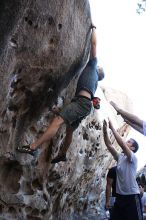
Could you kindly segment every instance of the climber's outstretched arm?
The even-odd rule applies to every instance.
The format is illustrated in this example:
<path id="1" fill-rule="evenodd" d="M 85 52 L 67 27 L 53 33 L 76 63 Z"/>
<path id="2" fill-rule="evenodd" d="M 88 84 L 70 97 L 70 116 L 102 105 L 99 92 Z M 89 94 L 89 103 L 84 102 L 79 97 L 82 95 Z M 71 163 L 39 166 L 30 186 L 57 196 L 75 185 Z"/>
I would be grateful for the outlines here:
<path id="1" fill-rule="evenodd" d="M 90 55 L 90 59 L 96 57 L 97 53 L 96 55 L 97 44 L 96 31 L 96 29 L 95 31 L 96 27 L 92 25 L 91 28 L 92 28 L 91 41 L 91 46 Z"/>

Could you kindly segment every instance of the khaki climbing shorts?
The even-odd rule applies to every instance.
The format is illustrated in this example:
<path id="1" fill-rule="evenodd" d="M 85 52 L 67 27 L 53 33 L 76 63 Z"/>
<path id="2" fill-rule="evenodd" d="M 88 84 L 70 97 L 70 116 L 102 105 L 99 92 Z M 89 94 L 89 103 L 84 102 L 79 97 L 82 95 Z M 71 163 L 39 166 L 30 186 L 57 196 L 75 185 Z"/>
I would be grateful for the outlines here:
<path id="1" fill-rule="evenodd" d="M 70 125 L 73 129 L 74 130 L 78 127 L 80 123 L 84 118 L 90 114 L 92 107 L 92 103 L 90 99 L 86 97 L 82 96 L 77 96 L 72 99 L 71 103 L 64 107 L 59 114 L 64 120 L 64 122 L 68 125 Z"/>

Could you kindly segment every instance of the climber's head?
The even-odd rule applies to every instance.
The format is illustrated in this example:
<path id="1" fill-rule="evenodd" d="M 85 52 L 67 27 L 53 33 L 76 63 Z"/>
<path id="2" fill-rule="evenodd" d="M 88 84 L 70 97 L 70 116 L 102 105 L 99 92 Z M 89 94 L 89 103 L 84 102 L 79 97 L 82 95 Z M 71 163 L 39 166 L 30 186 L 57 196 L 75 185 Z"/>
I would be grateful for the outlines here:
<path id="1" fill-rule="evenodd" d="M 98 78 L 99 76 L 98 81 L 101 81 L 105 76 L 105 74 L 103 68 L 99 66 L 97 66 L 98 76 Z"/>

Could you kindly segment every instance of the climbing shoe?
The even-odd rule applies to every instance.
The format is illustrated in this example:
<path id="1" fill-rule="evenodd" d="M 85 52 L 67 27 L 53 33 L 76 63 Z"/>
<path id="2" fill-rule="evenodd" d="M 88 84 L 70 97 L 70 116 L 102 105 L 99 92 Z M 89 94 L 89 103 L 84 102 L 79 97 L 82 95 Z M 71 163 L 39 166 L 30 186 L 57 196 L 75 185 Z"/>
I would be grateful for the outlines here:
<path id="1" fill-rule="evenodd" d="M 30 145 L 24 145 L 26 146 L 18 147 L 15 149 L 21 153 L 27 153 L 33 156 L 35 156 L 36 152 L 37 151 L 32 149 L 31 150 Z"/>
<path id="2" fill-rule="evenodd" d="M 58 156 L 54 158 L 51 162 L 52 164 L 56 163 L 61 162 L 61 161 L 66 162 L 67 160 L 66 156 Z"/>

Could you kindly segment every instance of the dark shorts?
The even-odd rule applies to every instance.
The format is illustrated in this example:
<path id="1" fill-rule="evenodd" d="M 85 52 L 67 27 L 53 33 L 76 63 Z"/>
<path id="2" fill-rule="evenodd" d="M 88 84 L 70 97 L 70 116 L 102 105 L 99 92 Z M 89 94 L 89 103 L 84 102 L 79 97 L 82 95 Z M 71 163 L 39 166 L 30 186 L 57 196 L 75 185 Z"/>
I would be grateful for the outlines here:
<path id="1" fill-rule="evenodd" d="M 64 107 L 59 114 L 64 120 L 64 122 L 72 127 L 74 131 L 77 127 L 78 127 L 80 123 L 84 118 L 90 114 L 92 108 L 92 104 L 91 100 L 85 97 L 81 96 L 77 96 L 72 99 L 71 103 Z"/>
<path id="2" fill-rule="evenodd" d="M 117 195 L 112 214 L 112 220 L 143 220 L 142 208 L 141 199 L 139 194 L 134 194 L 136 195 Z"/>

